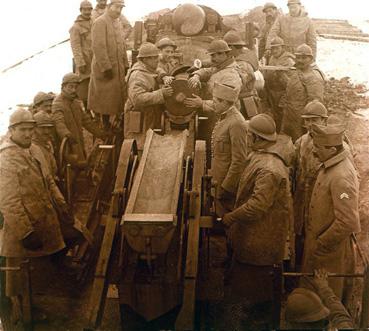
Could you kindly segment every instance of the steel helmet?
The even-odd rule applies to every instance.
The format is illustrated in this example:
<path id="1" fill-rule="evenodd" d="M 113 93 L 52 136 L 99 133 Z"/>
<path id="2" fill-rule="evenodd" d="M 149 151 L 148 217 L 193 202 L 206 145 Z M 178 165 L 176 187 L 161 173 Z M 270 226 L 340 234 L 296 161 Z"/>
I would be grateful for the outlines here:
<path id="1" fill-rule="evenodd" d="M 271 47 L 285 46 L 284 40 L 281 38 L 277 36 L 278 37 L 276 37 L 271 40 L 270 47 L 273 48 Z"/>
<path id="2" fill-rule="evenodd" d="M 147 42 L 145 42 L 140 46 L 137 58 L 154 57 L 159 56 L 159 50 L 154 44 Z"/>
<path id="3" fill-rule="evenodd" d="M 43 102 L 45 101 L 52 100 L 55 98 L 55 95 L 51 93 L 39 92 L 35 95 L 35 96 L 33 100 L 34 107 L 39 105 Z"/>
<path id="4" fill-rule="evenodd" d="M 80 83 L 80 79 L 78 75 L 74 73 L 68 73 L 65 75 L 64 76 L 62 80 L 62 84 L 73 83 Z"/>
<path id="5" fill-rule="evenodd" d="M 310 102 L 304 107 L 301 117 L 305 118 L 320 117 L 326 118 L 328 117 L 328 113 L 326 108 L 322 103 L 317 100 L 314 100 Z"/>
<path id="6" fill-rule="evenodd" d="M 110 0 L 110 4 L 109 2 L 110 6 L 112 4 L 116 4 L 120 5 L 124 7 L 125 5 L 124 1 L 122 0 Z"/>
<path id="7" fill-rule="evenodd" d="M 291 5 L 292 4 L 300 4 L 301 6 L 301 2 L 298 0 L 288 0 L 287 6 Z"/>
<path id="8" fill-rule="evenodd" d="M 20 108 L 16 110 L 10 115 L 9 122 L 9 128 L 18 125 L 18 124 L 27 123 L 35 125 L 35 121 L 31 112 L 27 110 Z"/>
<path id="9" fill-rule="evenodd" d="M 263 8 L 263 12 L 265 13 L 267 9 L 272 8 L 277 9 L 276 5 L 274 3 L 269 2 L 265 3 L 265 4 Z"/>
<path id="10" fill-rule="evenodd" d="M 292 322 L 302 323 L 315 322 L 325 319 L 329 316 L 330 312 L 323 304 L 320 298 L 317 294 L 310 290 L 305 288 L 297 288 L 288 296 L 285 316 L 287 321 Z"/>
<path id="11" fill-rule="evenodd" d="M 80 4 L 80 8 L 90 8 L 92 9 L 93 7 L 91 3 L 92 2 L 90 2 L 86 0 L 82 1 Z"/>
<path id="12" fill-rule="evenodd" d="M 173 47 L 175 50 L 177 47 L 177 45 L 169 38 L 165 37 L 165 38 L 160 39 L 157 44 L 157 47 L 160 49 L 165 48 L 163 47 L 169 46 Z"/>
<path id="13" fill-rule="evenodd" d="M 54 122 L 49 114 L 43 111 L 40 111 L 35 114 L 34 115 L 33 117 L 36 123 L 36 126 L 39 127 L 52 127 L 54 126 Z"/>
<path id="14" fill-rule="evenodd" d="M 300 44 L 296 49 L 294 54 L 297 56 L 298 55 L 304 55 L 313 57 L 313 53 L 311 47 L 306 44 Z"/>
<path id="15" fill-rule="evenodd" d="M 276 141 L 277 137 L 276 128 L 275 122 L 274 122 L 273 118 L 266 114 L 259 114 L 253 117 L 252 117 L 249 123 L 249 131 L 262 138 L 268 141 Z"/>
<path id="16" fill-rule="evenodd" d="M 229 46 L 245 46 L 246 44 L 242 39 L 241 35 L 238 32 L 234 31 L 229 31 L 224 35 L 223 39 L 228 45 Z"/>
<path id="17" fill-rule="evenodd" d="M 210 44 L 208 48 L 207 53 L 211 55 L 219 52 L 226 52 L 231 51 L 231 50 L 228 45 L 224 40 L 213 40 Z"/>

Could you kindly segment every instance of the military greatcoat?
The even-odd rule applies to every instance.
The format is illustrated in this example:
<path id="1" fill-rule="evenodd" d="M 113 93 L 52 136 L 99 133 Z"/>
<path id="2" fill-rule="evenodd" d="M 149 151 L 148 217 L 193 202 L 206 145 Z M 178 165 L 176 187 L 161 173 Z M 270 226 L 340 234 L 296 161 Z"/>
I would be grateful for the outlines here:
<path id="1" fill-rule="evenodd" d="M 7 257 L 38 257 L 52 254 L 64 248 L 65 247 L 57 215 L 51 202 L 51 193 L 49 189 L 47 176 L 43 173 L 41 164 L 43 160 L 38 160 L 39 154 L 35 153 L 30 149 L 20 147 L 9 139 L 7 139 L 0 145 L 0 209 L 4 217 L 4 225 L 0 232 L 0 255 Z M 33 231 L 41 238 L 43 245 L 41 249 L 32 251 L 24 248 L 21 241 L 25 237 Z"/>
<path id="2" fill-rule="evenodd" d="M 309 217 L 306 229 L 306 237 L 304 251 L 302 272 L 311 272 L 316 269 L 323 268 L 329 272 L 338 273 L 352 273 L 354 254 L 353 247 L 351 241 L 351 234 L 360 232 L 360 227 L 358 205 L 359 186 L 357 173 L 352 162 L 349 157 L 349 152 L 346 150 L 324 162 L 319 171 L 312 194 L 309 211 Z M 338 297 L 342 299 L 343 289 L 343 279 L 338 278 L 334 279 L 330 278 L 329 281 L 330 286 Z"/>
<path id="3" fill-rule="evenodd" d="M 92 29 L 92 47 L 93 53 L 91 78 L 89 87 L 88 104 L 88 108 L 99 114 L 116 115 L 123 112 L 126 95 L 125 73 L 128 67 L 128 62 L 122 27 L 118 18 L 114 20 L 106 12 L 94 22 Z M 112 70 L 113 79 L 104 78 L 104 72 L 108 70 Z"/>
<path id="4" fill-rule="evenodd" d="M 306 44 L 311 47 L 311 48 L 316 59 L 317 47 L 316 33 L 313 21 L 307 16 L 306 12 L 301 11 L 299 16 L 294 17 L 288 14 L 284 15 L 280 15 L 276 20 L 271 28 L 267 38 L 267 44 L 266 48 L 270 49 L 271 40 L 278 36 L 284 40 L 286 46 L 286 50 L 292 53 L 294 53 L 296 49 L 299 45 Z"/>
<path id="5" fill-rule="evenodd" d="M 153 71 L 146 67 L 144 63 L 140 61 L 137 61 L 127 75 L 128 95 L 128 99 L 125 106 L 125 113 L 124 117 L 125 121 L 125 138 L 136 139 L 138 149 L 142 150 L 144 145 L 147 129 L 154 129 L 160 122 L 162 110 L 162 106 L 165 102 L 163 92 L 159 87 L 157 79 L 158 75 L 157 71 Z"/>

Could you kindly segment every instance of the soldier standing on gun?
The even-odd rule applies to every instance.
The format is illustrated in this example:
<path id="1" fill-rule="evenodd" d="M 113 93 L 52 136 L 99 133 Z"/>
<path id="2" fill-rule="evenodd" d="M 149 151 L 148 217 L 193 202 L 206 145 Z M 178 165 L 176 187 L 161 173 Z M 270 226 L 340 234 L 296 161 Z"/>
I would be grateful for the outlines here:
<path id="1" fill-rule="evenodd" d="M 80 14 L 77 18 L 74 24 L 69 31 L 70 35 L 70 40 L 74 61 L 76 68 L 75 72 L 80 76 L 80 82 L 78 90 L 78 98 L 84 102 L 85 108 L 87 108 L 88 89 L 89 85 L 91 69 L 92 55 L 91 35 L 92 21 L 91 17 L 92 5 L 90 2 L 85 0 L 80 3 Z"/>
<path id="2" fill-rule="evenodd" d="M 128 68 L 128 62 L 122 27 L 119 20 L 124 5 L 124 1 L 118 0 L 111 0 L 104 14 L 95 20 L 92 29 L 92 47 L 93 53 L 91 77 L 89 88 L 88 103 L 88 108 L 98 115 L 102 117 L 102 121 L 106 129 L 111 127 L 110 116 L 119 116 L 123 111 L 126 98 L 126 90 L 125 75 Z"/>
<path id="3" fill-rule="evenodd" d="M 265 77 L 265 88 L 268 100 L 275 123 L 276 121 L 277 132 L 280 132 L 283 115 L 283 109 L 280 105 L 281 100 L 282 96 L 286 94 L 286 89 L 289 78 L 289 74 L 288 69 L 292 67 L 295 63 L 294 59 L 295 57 L 294 55 L 286 51 L 284 42 L 281 38 L 277 37 L 271 41 L 271 56 L 269 61 L 269 65 L 274 66 L 279 66 L 286 67 L 286 71 L 281 71 L 277 70 L 273 71 L 266 71 L 264 75 Z"/>
<path id="4" fill-rule="evenodd" d="M 265 13 L 265 24 L 261 32 L 258 51 L 259 51 L 259 60 L 266 56 L 266 64 L 269 64 L 269 60 L 270 54 L 266 53 L 266 45 L 268 36 L 273 25 L 279 15 L 279 11 L 274 3 L 269 2 L 264 4 L 263 11 L 264 15 Z"/>

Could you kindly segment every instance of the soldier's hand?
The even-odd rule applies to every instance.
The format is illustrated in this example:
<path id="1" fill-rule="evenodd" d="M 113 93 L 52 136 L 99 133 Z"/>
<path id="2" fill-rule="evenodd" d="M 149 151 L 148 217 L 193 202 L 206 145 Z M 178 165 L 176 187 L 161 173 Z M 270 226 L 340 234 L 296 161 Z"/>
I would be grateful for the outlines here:
<path id="1" fill-rule="evenodd" d="M 324 269 L 319 269 L 314 271 L 314 281 L 317 286 L 317 287 L 321 288 L 322 287 L 328 287 L 328 272 Z"/>
<path id="2" fill-rule="evenodd" d="M 191 108 L 202 108 L 203 101 L 198 95 L 192 94 L 193 98 L 186 98 L 184 101 L 185 106 Z"/>
<path id="3" fill-rule="evenodd" d="M 167 98 L 173 95 L 174 91 L 172 87 L 168 86 L 165 86 L 161 88 L 164 98 Z"/>
<path id="4" fill-rule="evenodd" d="M 110 80 L 113 78 L 113 70 L 111 69 L 109 69 L 103 72 L 103 74 L 105 79 Z"/>
<path id="5" fill-rule="evenodd" d="M 174 77 L 172 76 L 164 76 L 163 79 L 164 84 L 167 85 L 171 85 L 171 84 L 174 79 Z"/>
<path id="6" fill-rule="evenodd" d="M 230 227 L 233 223 L 234 222 L 232 216 L 231 218 L 230 213 L 227 213 L 226 215 L 225 213 L 222 219 L 222 223 L 227 227 Z"/>
<path id="7" fill-rule="evenodd" d="M 78 68 L 79 73 L 84 74 L 86 73 L 87 67 L 88 66 L 84 65 L 79 67 Z"/>
<path id="8" fill-rule="evenodd" d="M 195 74 L 195 75 L 191 77 L 188 81 L 188 86 L 191 88 L 200 88 L 201 84 L 199 76 Z"/>
<path id="9" fill-rule="evenodd" d="M 29 250 L 38 250 L 42 248 L 43 244 L 41 239 L 37 233 L 35 232 L 31 232 L 31 233 L 21 240 L 24 247 L 25 248 Z"/>

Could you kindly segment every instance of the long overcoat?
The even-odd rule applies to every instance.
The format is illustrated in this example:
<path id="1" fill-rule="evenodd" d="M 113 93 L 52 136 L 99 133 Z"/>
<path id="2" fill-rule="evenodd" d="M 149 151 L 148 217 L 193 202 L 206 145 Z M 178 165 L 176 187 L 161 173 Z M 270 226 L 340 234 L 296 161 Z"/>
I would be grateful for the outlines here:
<path id="1" fill-rule="evenodd" d="M 44 160 L 39 160 L 39 154 L 32 151 L 32 149 L 21 148 L 9 139 L 7 139 L 0 145 L 0 209 L 4 217 L 4 225 L 0 232 L 0 255 L 7 257 L 36 257 L 50 255 L 64 248 L 65 246 L 60 228 L 59 222 L 51 201 L 51 193 L 48 186 L 47 176 L 43 173 L 41 164 Z M 36 232 L 42 240 L 43 248 L 35 251 L 28 250 L 23 247 L 20 241 L 33 231 Z"/>
<path id="2" fill-rule="evenodd" d="M 272 39 L 278 36 L 284 40 L 286 46 L 286 50 L 292 53 L 294 53 L 296 49 L 299 45 L 306 44 L 311 47 L 311 48 L 316 59 L 317 48 L 317 44 L 316 33 L 313 21 L 307 15 L 304 11 L 301 11 L 299 16 L 294 17 L 288 14 L 284 15 L 280 15 L 276 20 L 271 28 L 267 38 L 267 43 L 266 48 L 270 50 L 270 46 Z"/>
<path id="3" fill-rule="evenodd" d="M 292 200 L 290 188 L 289 171 L 295 152 L 290 138 L 284 135 L 279 135 L 276 143 L 262 149 L 257 149 L 250 154 L 248 163 L 241 177 L 236 198 L 235 210 L 228 215 L 232 218 L 234 222 L 231 227 L 231 240 L 235 258 L 239 262 L 259 266 L 272 265 L 282 262 L 286 243 L 292 209 Z"/>
<path id="4" fill-rule="evenodd" d="M 345 150 L 339 154 L 324 162 L 319 171 L 312 193 L 309 211 L 309 217 L 306 229 L 306 237 L 305 241 L 302 272 L 311 272 L 316 269 L 323 268 L 332 273 L 354 273 L 354 250 L 351 241 L 351 234 L 360 232 L 360 227 L 358 206 L 359 184 L 356 170 L 349 156 L 349 152 Z M 329 285 L 340 299 L 343 293 L 343 279 L 335 279 L 329 278 Z"/>
<path id="5" fill-rule="evenodd" d="M 96 122 L 94 122 L 90 116 L 85 112 L 83 104 L 79 99 L 69 99 L 63 92 L 54 99 L 52 106 L 52 117 L 54 121 L 56 132 L 59 139 L 61 140 L 66 136 L 71 135 L 77 143 L 72 145 L 72 152 L 77 154 L 79 160 L 85 160 L 86 156 L 83 133 L 83 127 L 96 136 L 102 137 L 103 133 Z"/>
<path id="6" fill-rule="evenodd" d="M 286 96 L 284 106 L 281 101 L 280 104 L 284 109 L 281 131 L 290 136 L 294 142 L 305 133 L 303 126 L 303 120 L 301 116 L 304 108 L 309 101 L 317 100 L 323 103 L 324 93 L 324 79 L 320 71 L 313 68 L 312 66 L 303 71 L 298 69 L 291 69 L 286 89 Z"/>
<path id="7" fill-rule="evenodd" d="M 92 51 L 91 32 L 92 24 L 92 20 L 85 20 L 80 14 L 73 25 L 69 31 L 70 35 L 70 41 L 73 54 L 74 61 L 76 66 L 76 73 L 79 74 L 81 81 L 90 77 L 91 69 L 92 55 L 93 57 Z M 86 66 L 86 72 L 84 73 L 79 72 L 79 67 Z"/>
<path id="8" fill-rule="evenodd" d="M 158 73 L 148 69 L 142 61 L 137 61 L 127 75 L 128 95 L 128 99 L 125 106 L 125 112 L 124 116 L 125 124 L 125 138 L 136 139 L 138 149 L 142 151 L 144 144 L 147 130 L 151 128 L 152 129 L 160 123 L 162 107 L 165 101 L 162 91 L 159 87 L 157 79 L 158 77 Z M 138 129 L 134 123 L 138 124 L 139 128 Z M 137 118 L 139 119 L 137 123 Z"/>
<path id="9" fill-rule="evenodd" d="M 88 108 L 99 114 L 116 115 L 123 112 L 126 95 L 126 89 L 125 76 L 128 66 L 128 62 L 122 28 L 119 19 L 112 19 L 107 12 L 97 18 L 92 27 L 92 45 L 93 55 L 88 100 Z M 113 79 L 108 79 L 104 77 L 104 72 L 111 69 L 113 73 Z"/>

